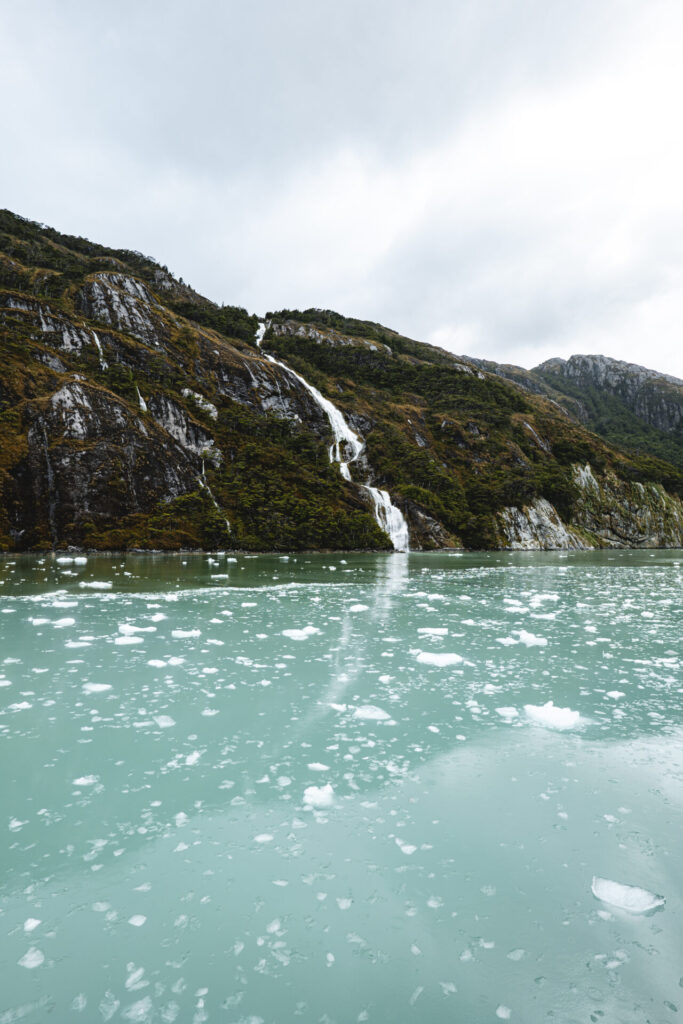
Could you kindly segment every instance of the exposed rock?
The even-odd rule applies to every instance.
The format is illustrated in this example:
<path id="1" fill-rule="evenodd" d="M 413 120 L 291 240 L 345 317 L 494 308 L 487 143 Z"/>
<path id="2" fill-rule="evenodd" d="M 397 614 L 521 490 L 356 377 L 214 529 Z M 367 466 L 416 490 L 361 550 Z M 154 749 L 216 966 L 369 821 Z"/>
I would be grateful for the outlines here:
<path id="1" fill-rule="evenodd" d="M 537 498 L 531 504 L 520 507 L 506 507 L 499 514 L 500 526 L 505 539 L 504 547 L 514 550 L 580 550 L 592 547 L 578 533 L 564 524 L 553 505 L 545 499 Z"/>
<path id="2" fill-rule="evenodd" d="M 574 479 L 581 494 L 572 518 L 572 523 L 593 534 L 600 546 L 626 548 L 683 547 L 683 502 L 675 496 L 668 494 L 661 485 L 650 482 L 646 483 L 621 481 L 612 471 L 595 478 L 590 466 L 574 466 Z"/>

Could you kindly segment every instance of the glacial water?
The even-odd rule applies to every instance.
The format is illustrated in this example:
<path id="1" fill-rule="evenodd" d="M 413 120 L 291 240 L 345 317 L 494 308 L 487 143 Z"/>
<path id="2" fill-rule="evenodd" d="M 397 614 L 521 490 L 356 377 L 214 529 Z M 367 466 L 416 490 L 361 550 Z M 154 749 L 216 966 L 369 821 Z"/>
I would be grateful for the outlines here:
<path id="1" fill-rule="evenodd" d="M 682 557 L 680 552 L 549 553 L 97 557 L 60 563 L 50 556 L 0 558 L 0 1024 L 83 1021 L 270 1024 L 274 1022 L 525 1022 L 675 1023 L 683 1013 L 683 678 L 681 674 Z"/>

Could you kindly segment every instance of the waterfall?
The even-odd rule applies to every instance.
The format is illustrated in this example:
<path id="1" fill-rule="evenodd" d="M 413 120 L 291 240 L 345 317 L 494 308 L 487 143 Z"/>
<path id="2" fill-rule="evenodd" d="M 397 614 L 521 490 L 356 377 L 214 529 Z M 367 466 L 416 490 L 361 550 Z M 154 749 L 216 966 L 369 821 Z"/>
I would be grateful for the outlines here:
<path id="1" fill-rule="evenodd" d="M 95 345 L 98 351 L 101 369 L 105 371 L 108 367 L 108 365 L 104 358 L 102 346 L 97 334 L 96 334 L 95 330 L 91 331 Z"/>
<path id="2" fill-rule="evenodd" d="M 348 482 L 353 482 L 349 468 L 349 464 L 357 461 L 364 447 L 364 442 L 349 426 L 340 410 L 299 374 L 288 366 L 268 353 L 264 353 L 267 360 L 296 378 L 311 395 L 327 417 L 335 440 L 329 450 L 330 461 L 339 463 L 341 476 Z M 408 525 L 400 509 L 392 503 L 388 492 L 365 484 L 357 485 L 369 493 L 373 503 L 374 516 L 380 528 L 388 534 L 396 551 L 409 551 L 409 532 Z M 267 323 L 259 323 L 256 334 L 256 344 L 260 350 L 267 327 Z"/>

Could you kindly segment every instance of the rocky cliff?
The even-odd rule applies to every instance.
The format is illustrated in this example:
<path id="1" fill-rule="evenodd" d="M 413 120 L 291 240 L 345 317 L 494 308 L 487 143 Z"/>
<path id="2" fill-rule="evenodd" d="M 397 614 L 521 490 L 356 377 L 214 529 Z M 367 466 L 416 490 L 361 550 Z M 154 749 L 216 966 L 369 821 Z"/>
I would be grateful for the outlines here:
<path id="1" fill-rule="evenodd" d="M 669 461 L 627 454 L 609 445 L 567 414 L 540 378 L 537 393 L 469 360 L 407 338 L 384 327 L 319 310 L 275 312 L 260 320 L 238 307 L 217 306 L 138 253 L 109 249 L 0 212 L 0 340 L 4 369 L 0 382 L 0 549 L 237 547 L 250 550 L 323 548 L 548 547 L 681 544 L 683 473 Z"/>

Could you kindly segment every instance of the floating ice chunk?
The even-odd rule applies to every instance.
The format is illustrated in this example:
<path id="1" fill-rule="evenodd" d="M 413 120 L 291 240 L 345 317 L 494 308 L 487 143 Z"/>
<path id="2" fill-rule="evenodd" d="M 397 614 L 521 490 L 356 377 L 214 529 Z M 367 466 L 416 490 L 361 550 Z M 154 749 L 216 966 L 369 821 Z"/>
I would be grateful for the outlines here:
<path id="1" fill-rule="evenodd" d="M 75 623 L 75 619 L 71 617 L 66 617 L 54 621 L 53 624 L 55 628 L 63 628 L 73 626 Z"/>
<path id="2" fill-rule="evenodd" d="M 174 719 L 167 715 L 158 715 L 160 716 L 155 716 L 154 720 L 160 728 L 164 729 L 173 727 L 176 723 Z"/>
<path id="3" fill-rule="evenodd" d="M 141 644 L 144 642 L 143 638 L 135 636 L 128 636 L 124 635 L 115 637 L 114 642 L 115 645 L 124 646 Z"/>
<path id="4" fill-rule="evenodd" d="M 105 683 L 94 683 L 90 682 L 83 684 L 82 688 L 83 692 L 87 694 L 101 693 L 112 689 L 112 685 Z"/>
<path id="5" fill-rule="evenodd" d="M 317 808 L 328 807 L 332 805 L 334 801 L 334 791 L 332 785 L 329 783 L 323 786 L 310 786 L 305 789 L 303 798 L 306 805 L 311 808 Z"/>
<path id="6" fill-rule="evenodd" d="M 417 657 L 418 662 L 439 667 L 445 667 L 463 662 L 463 657 L 455 653 L 438 653 L 420 652 Z"/>
<path id="7" fill-rule="evenodd" d="M 623 884 L 600 877 L 594 876 L 592 880 L 592 891 L 594 896 L 601 901 L 633 914 L 643 914 L 665 904 L 665 898 L 657 895 L 641 887 Z"/>
<path id="8" fill-rule="evenodd" d="M 308 763 L 308 768 L 312 771 L 323 772 L 329 770 L 329 766 L 318 762 Z"/>
<path id="9" fill-rule="evenodd" d="M 186 766 L 193 766 L 197 764 L 202 755 L 202 751 L 195 751 L 186 756 L 185 761 Z"/>
<path id="10" fill-rule="evenodd" d="M 41 924 L 41 919 L 29 918 L 24 922 L 23 928 L 25 933 L 29 933 L 33 931 Z"/>
<path id="11" fill-rule="evenodd" d="M 349 607 L 349 611 L 353 613 L 357 613 L 369 610 L 369 606 L 362 604 L 355 604 Z"/>
<path id="12" fill-rule="evenodd" d="M 104 590 L 112 588 L 113 584 L 111 581 L 81 581 L 79 584 L 80 587 L 98 590 Z"/>
<path id="13" fill-rule="evenodd" d="M 167 667 L 167 662 L 160 659 L 152 659 L 147 662 L 149 666 L 157 668 L 162 668 Z"/>
<path id="14" fill-rule="evenodd" d="M 510 706 L 506 707 L 495 708 L 496 713 L 506 720 L 509 721 L 514 719 L 518 717 L 518 710 L 513 707 Z"/>
<path id="15" fill-rule="evenodd" d="M 417 631 L 419 634 L 439 636 L 443 636 L 448 634 L 448 628 L 442 627 L 418 627 Z"/>
<path id="16" fill-rule="evenodd" d="M 304 640 L 313 635 L 320 633 L 320 630 L 316 627 L 309 625 L 297 630 L 296 628 L 283 630 L 282 635 L 295 640 Z"/>
<path id="17" fill-rule="evenodd" d="M 98 776 L 94 775 L 90 775 L 86 776 L 83 776 L 73 780 L 73 785 L 80 787 L 86 787 L 94 785 L 98 782 Z"/>
<path id="18" fill-rule="evenodd" d="M 148 626 L 144 627 L 138 626 L 128 623 L 123 623 L 118 626 L 119 633 L 126 635 L 133 635 L 137 633 L 150 632 L 156 632 L 156 626 Z"/>
<path id="19" fill-rule="evenodd" d="M 536 646 L 546 646 L 548 642 L 546 638 L 538 636 L 524 630 L 515 630 L 512 632 L 519 637 L 519 642 L 529 647 Z"/>
<path id="20" fill-rule="evenodd" d="M 401 852 L 408 856 L 412 855 L 416 852 L 417 848 L 415 845 L 408 844 L 398 837 L 396 837 L 395 840 L 396 845 L 400 848 Z"/>
<path id="21" fill-rule="evenodd" d="M 611 698 L 617 700 L 626 695 L 621 691 L 614 690 L 606 692 L 606 696 Z"/>
<path id="22" fill-rule="evenodd" d="M 271 842 L 274 838 L 272 834 L 267 833 L 263 833 L 254 837 L 254 841 L 259 844 L 265 844 Z"/>
<path id="23" fill-rule="evenodd" d="M 520 641 L 512 637 L 503 637 L 501 638 L 497 638 L 495 641 L 505 646 L 517 645 Z"/>
<path id="24" fill-rule="evenodd" d="M 201 629 L 192 629 L 188 630 L 178 629 L 173 629 L 172 632 L 172 637 L 176 639 L 193 638 L 199 637 L 201 634 Z"/>
<path id="25" fill-rule="evenodd" d="M 44 963 L 45 957 L 44 953 L 35 947 L 31 947 L 18 962 L 19 965 L 27 969 L 33 969 L 40 966 Z"/>
<path id="26" fill-rule="evenodd" d="M 500 1019 L 507 1020 L 511 1018 L 511 1009 L 501 1004 L 496 1010 L 496 1016 Z"/>
<path id="27" fill-rule="evenodd" d="M 390 720 L 390 715 L 382 709 L 373 705 L 364 705 L 357 708 L 354 712 L 353 717 L 358 719 L 380 721 L 385 721 Z"/>
<path id="28" fill-rule="evenodd" d="M 524 709 L 528 717 L 535 723 L 542 726 L 558 730 L 566 730 L 571 729 L 579 725 L 581 718 L 580 713 L 569 708 L 555 707 L 552 700 L 541 706 L 525 705 Z"/>
<path id="29" fill-rule="evenodd" d="M 135 927 L 140 927 L 144 925 L 147 919 L 145 915 L 137 914 L 130 917 L 128 923 Z"/>

